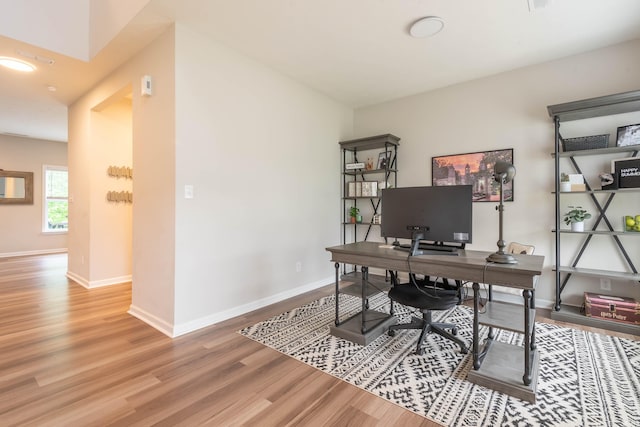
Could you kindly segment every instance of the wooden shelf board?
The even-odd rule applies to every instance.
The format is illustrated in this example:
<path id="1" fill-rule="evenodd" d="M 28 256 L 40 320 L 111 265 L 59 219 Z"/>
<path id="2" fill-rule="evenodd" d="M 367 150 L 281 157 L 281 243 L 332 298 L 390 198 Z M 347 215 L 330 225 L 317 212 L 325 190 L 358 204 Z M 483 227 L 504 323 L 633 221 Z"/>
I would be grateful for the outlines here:
<path id="1" fill-rule="evenodd" d="M 352 170 L 344 171 L 343 174 L 345 175 L 354 176 L 364 174 L 377 174 L 389 172 L 393 172 L 394 173 L 398 171 L 395 169 L 372 169 L 370 170 Z"/>
<path id="2" fill-rule="evenodd" d="M 362 326 L 362 320 L 361 315 L 357 315 L 346 321 L 338 326 L 330 325 L 330 334 L 350 341 L 361 345 L 366 346 L 388 330 L 389 326 L 397 323 L 396 318 L 386 313 L 370 310 L 366 310 L 366 317 L 365 326 L 368 330 L 363 334 L 361 330 Z"/>
<path id="3" fill-rule="evenodd" d="M 558 311 L 552 310 L 550 315 L 553 320 L 565 321 L 582 325 L 604 329 L 613 331 L 635 335 L 640 335 L 640 325 L 635 325 L 617 322 L 610 320 L 602 319 L 593 317 L 589 317 L 580 312 L 580 308 L 566 305 L 561 305 L 561 309 Z"/>
<path id="4" fill-rule="evenodd" d="M 362 272 L 353 272 L 341 276 L 340 280 L 346 282 L 353 282 L 340 288 L 340 292 L 350 295 L 361 297 L 362 293 L 361 284 L 362 276 Z M 369 285 L 366 290 L 366 296 L 370 297 L 379 293 L 388 291 L 391 287 L 391 283 L 385 279 L 385 276 L 373 274 L 369 274 Z"/>
<path id="5" fill-rule="evenodd" d="M 533 350 L 532 377 L 531 385 L 524 385 L 523 379 L 524 369 L 524 349 L 518 346 L 514 346 L 510 344 L 494 341 L 486 355 L 479 369 L 469 371 L 467 378 L 470 382 L 508 394 L 531 403 L 535 403 L 536 399 L 537 380 L 539 373 L 539 355 L 537 350 Z"/>
<path id="6" fill-rule="evenodd" d="M 351 150 L 357 149 L 360 150 L 364 150 L 384 148 L 389 145 L 398 146 L 400 138 L 391 134 L 384 134 L 375 136 L 355 139 L 351 140 L 341 141 L 339 143 L 342 149 Z"/>
<path id="7" fill-rule="evenodd" d="M 377 199 L 381 197 L 379 196 L 355 196 L 351 197 L 344 197 L 342 198 L 346 200 L 365 199 Z"/>
<path id="8" fill-rule="evenodd" d="M 616 189 L 597 189 L 581 191 L 560 191 L 559 194 L 589 194 L 612 193 L 625 193 L 640 192 L 640 188 L 620 188 Z M 556 192 L 552 190 L 551 194 L 555 194 Z"/>
<path id="9" fill-rule="evenodd" d="M 479 323 L 484 325 L 520 333 L 524 333 L 525 329 L 524 322 L 524 305 L 492 301 L 488 301 L 484 308 L 484 312 L 481 312 L 479 316 Z M 535 309 L 530 309 L 530 329 L 533 329 L 535 322 Z"/>
<path id="10" fill-rule="evenodd" d="M 640 236 L 640 232 L 635 232 L 615 231 L 593 230 L 586 230 L 581 232 L 579 231 L 574 231 L 567 229 L 562 229 L 558 231 L 561 233 L 576 234 L 582 234 L 589 235 L 587 234 L 600 235 L 607 235 L 611 236 L 615 235 L 620 236 L 624 235 L 625 236 Z M 557 230 L 552 230 L 552 232 L 557 232 Z"/>
<path id="11" fill-rule="evenodd" d="M 633 146 L 613 147 L 581 150 L 575 151 L 567 151 L 558 153 L 558 157 L 567 157 L 588 156 L 593 155 L 612 154 L 629 152 L 640 151 L 640 145 L 631 145 Z M 551 153 L 551 156 L 555 157 L 555 153 Z"/>
<path id="12" fill-rule="evenodd" d="M 555 271 L 559 270 L 561 272 L 574 274 L 584 276 L 599 277 L 616 279 L 623 280 L 640 281 L 640 274 L 634 273 L 615 271 L 574 267 L 562 266 L 558 268 L 557 266 L 552 266 L 552 269 Z"/>
<path id="13" fill-rule="evenodd" d="M 547 106 L 549 116 L 553 118 L 557 116 L 560 121 L 569 121 L 618 114 L 640 110 L 640 90 L 626 92 L 608 95 Z"/>

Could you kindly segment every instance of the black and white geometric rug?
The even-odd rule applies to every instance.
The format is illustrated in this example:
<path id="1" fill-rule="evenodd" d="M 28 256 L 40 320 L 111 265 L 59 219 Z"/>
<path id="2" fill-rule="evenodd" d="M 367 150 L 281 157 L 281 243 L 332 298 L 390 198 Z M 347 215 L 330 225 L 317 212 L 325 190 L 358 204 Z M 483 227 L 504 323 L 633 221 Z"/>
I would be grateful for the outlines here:
<path id="1" fill-rule="evenodd" d="M 542 323 L 536 323 L 536 341 L 540 356 L 540 369 L 535 405 L 468 382 L 466 376 L 472 366 L 471 354 L 461 355 L 458 347 L 431 333 L 425 341 L 423 356 L 414 355 L 419 330 L 400 331 L 393 337 L 384 334 L 366 347 L 329 335 L 329 327 L 334 321 L 335 296 L 331 295 L 241 330 L 241 334 L 434 421 L 449 426 L 640 426 L 640 342 Z M 459 305 L 448 312 L 434 313 L 434 320 L 445 318 L 459 326 L 458 335 L 469 344 L 472 340 L 472 309 Z M 341 293 L 340 304 L 345 316 L 360 311 L 360 299 Z M 383 293 L 370 300 L 370 307 L 388 312 L 388 299 Z M 522 335 L 501 330 L 498 340 L 521 345 Z M 408 322 L 412 312 L 396 303 L 398 323 Z"/>

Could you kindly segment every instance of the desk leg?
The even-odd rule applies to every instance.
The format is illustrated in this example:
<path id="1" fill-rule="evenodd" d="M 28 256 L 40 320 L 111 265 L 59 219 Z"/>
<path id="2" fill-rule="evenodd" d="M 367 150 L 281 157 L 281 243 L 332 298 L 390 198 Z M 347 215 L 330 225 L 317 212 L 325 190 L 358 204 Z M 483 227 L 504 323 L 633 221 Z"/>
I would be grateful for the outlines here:
<path id="1" fill-rule="evenodd" d="M 485 302 L 485 307 L 487 303 L 488 305 L 488 302 L 492 301 L 492 285 L 490 284 L 488 284 L 488 296 L 486 304 Z M 488 332 L 488 338 L 489 340 L 493 340 L 494 338 L 494 328 L 490 326 Z"/>
<path id="2" fill-rule="evenodd" d="M 525 360 L 523 381 L 526 386 L 530 385 L 532 379 L 531 374 L 531 345 L 530 334 L 529 334 L 531 322 L 530 315 L 530 304 L 532 292 L 529 290 L 523 290 L 524 304 L 524 321 L 525 325 L 524 338 L 524 346 Z"/>
<path id="3" fill-rule="evenodd" d="M 339 270 L 340 264 L 336 262 L 335 265 L 335 325 L 338 326 L 339 324 Z"/>
<path id="4" fill-rule="evenodd" d="M 473 362 L 473 366 L 475 370 L 480 369 L 479 352 L 479 288 L 479 284 L 475 281 L 472 286 L 474 294 L 473 301 L 473 307 L 474 311 L 473 316 L 473 341 L 472 346 Z"/>
<path id="5" fill-rule="evenodd" d="M 535 335 L 536 330 L 535 325 L 535 313 L 534 315 L 534 319 L 531 319 L 534 323 L 531 335 L 531 339 L 530 346 L 531 350 L 536 350 Z M 531 291 L 531 301 L 530 305 L 532 309 L 536 309 L 535 302 L 535 291 Z"/>
<path id="6" fill-rule="evenodd" d="M 361 313 L 362 316 L 361 321 L 361 331 L 363 334 L 367 332 L 366 329 L 366 312 L 367 308 L 366 293 L 366 285 L 368 281 L 368 267 L 362 266 L 361 269 L 362 276 L 361 291 L 361 304 L 362 302 Z"/>

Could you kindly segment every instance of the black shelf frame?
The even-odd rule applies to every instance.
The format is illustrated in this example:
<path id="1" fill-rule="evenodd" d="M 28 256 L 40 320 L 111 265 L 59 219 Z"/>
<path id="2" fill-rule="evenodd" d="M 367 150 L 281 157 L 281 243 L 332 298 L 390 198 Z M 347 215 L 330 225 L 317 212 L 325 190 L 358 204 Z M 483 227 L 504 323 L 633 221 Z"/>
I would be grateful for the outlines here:
<path id="1" fill-rule="evenodd" d="M 591 229 L 583 232 L 571 232 L 567 230 L 561 230 L 560 198 L 561 196 L 559 179 L 560 173 L 560 158 L 567 158 L 576 172 L 584 175 L 576 158 L 582 156 L 587 156 L 617 153 L 628 153 L 630 158 L 637 156 L 640 146 L 612 147 L 588 150 L 561 152 L 560 126 L 562 122 L 640 111 L 640 90 L 548 106 L 547 110 L 554 123 L 554 134 L 555 140 L 553 156 L 555 161 L 555 187 L 554 191 L 555 203 L 555 262 L 556 301 L 551 316 L 563 321 L 567 317 L 559 311 L 568 309 L 562 305 L 561 295 L 573 274 L 617 279 L 624 278 L 640 282 L 640 275 L 619 237 L 635 234 L 616 231 L 607 217 L 606 212 L 615 196 L 620 193 L 640 191 L 640 189 L 593 189 L 585 180 L 586 190 L 579 192 L 587 195 L 597 210 L 596 219 Z M 587 269 L 576 267 L 594 235 L 608 235 L 613 239 L 625 259 L 630 272 L 623 272 Z M 561 236 L 565 233 L 581 234 L 586 236 L 570 266 L 563 266 L 560 260 Z M 600 327 L 616 330 L 614 322 L 597 322 Z M 584 324 L 590 322 L 572 314 L 571 321 Z M 607 194 L 603 203 L 599 201 L 596 194 Z M 595 230 L 601 223 L 605 224 L 607 231 Z M 640 327 L 631 327 L 632 334 L 640 332 Z"/>
<path id="2" fill-rule="evenodd" d="M 373 227 L 379 225 L 373 223 L 373 216 L 378 215 L 381 205 L 381 198 L 377 196 L 373 197 L 367 196 L 347 197 L 345 193 L 349 181 L 365 181 L 365 177 L 369 175 L 380 174 L 384 176 L 384 182 L 388 183 L 391 178 L 397 188 L 397 176 L 398 166 L 397 152 L 400 138 L 391 134 L 384 134 L 375 136 L 339 142 L 342 152 L 342 187 L 341 191 L 342 197 L 342 232 L 341 236 L 342 244 L 347 244 L 347 233 L 350 229 L 354 235 L 353 242 L 358 241 L 358 227 L 366 226 L 366 231 L 363 240 L 367 240 Z M 346 170 L 347 158 L 352 157 L 350 161 L 358 163 L 358 153 L 379 149 L 384 152 L 388 151 L 392 153 L 390 161 L 385 165 L 385 169 Z M 347 204 L 358 207 L 358 201 L 369 202 L 372 209 L 372 215 L 368 222 L 352 223 L 347 219 Z"/>

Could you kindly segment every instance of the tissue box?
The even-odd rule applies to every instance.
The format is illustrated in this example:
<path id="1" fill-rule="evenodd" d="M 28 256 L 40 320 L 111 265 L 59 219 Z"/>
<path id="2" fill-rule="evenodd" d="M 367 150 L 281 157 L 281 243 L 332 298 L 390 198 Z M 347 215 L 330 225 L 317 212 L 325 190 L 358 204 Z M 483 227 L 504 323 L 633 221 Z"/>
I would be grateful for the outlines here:
<path id="1" fill-rule="evenodd" d="M 584 292 L 585 304 L 585 312 L 586 316 L 600 318 L 628 324 L 640 325 L 640 303 L 632 298 L 604 295 L 594 293 Z"/>
<path id="2" fill-rule="evenodd" d="M 584 180 L 584 176 L 581 174 L 569 174 L 569 181 L 571 185 L 571 190 L 572 192 L 577 191 L 586 191 L 586 186 Z"/>

